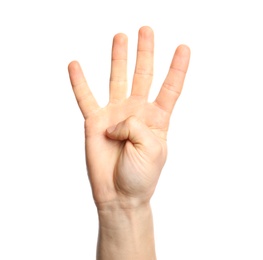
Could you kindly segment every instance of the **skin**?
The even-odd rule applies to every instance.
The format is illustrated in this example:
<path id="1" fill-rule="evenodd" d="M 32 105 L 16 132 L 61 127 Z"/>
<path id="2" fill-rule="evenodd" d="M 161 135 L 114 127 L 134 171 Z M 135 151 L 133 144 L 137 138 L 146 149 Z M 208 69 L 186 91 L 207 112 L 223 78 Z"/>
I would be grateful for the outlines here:
<path id="1" fill-rule="evenodd" d="M 121 33 L 116 35 L 113 40 L 112 51 L 112 59 L 109 89 L 109 102 L 106 107 L 99 107 L 89 87 L 78 62 L 74 61 L 70 63 L 68 67 L 70 79 L 75 96 L 85 121 L 85 140 L 87 169 L 94 200 L 98 210 L 99 222 L 99 230 L 97 254 L 97 259 L 102 260 L 134 259 L 141 260 L 156 259 L 154 245 L 154 237 L 150 201 L 158 181 L 162 169 L 166 160 L 167 150 L 166 140 L 170 117 L 176 102 L 181 93 L 190 58 L 190 49 L 184 45 L 178 46 L 173 57 L 167 76 L 154 102 L 150 103 L 147 100 L 153 76 L 154 34 L 150 27 L 145 26 L 139 29 L 138 40 L 137 57 L 131 92 L 127 97 L 127 47 L 128 43 L 127 36 Z"/>

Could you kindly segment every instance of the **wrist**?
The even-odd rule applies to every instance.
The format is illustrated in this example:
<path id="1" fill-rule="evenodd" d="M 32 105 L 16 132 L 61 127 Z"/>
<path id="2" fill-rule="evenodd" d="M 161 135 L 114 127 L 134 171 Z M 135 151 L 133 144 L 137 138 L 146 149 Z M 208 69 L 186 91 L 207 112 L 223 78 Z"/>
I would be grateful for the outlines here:
<path id="1" fill-rule="evenodd" d="M 98 209 L 99 223 L 99 237 L 98 244 L 99 252 L 104 252 L 106 251 L 110 254 L 105 258 L 101 255 L 98 259 L 126 259 L 127 255 L 131 256 L 135 259 L 141 260 L 156 259 L 155 254 L 154 237 L 152 213 L 150 203 L 145 203 L 138 206 L 129 208 L 127 207 L 120 207 L 114 203 L 113 205 L 108 205 Z"/>
<path id="2" fill-rule="evenodd" d="M 99 225 L 105 228 L 116 229 L 116 230 L 121 229 L 133 228 L 134 223 L 137 221 L 142 221 L 145 219 L 152 219 L 151 207 L 149 202 L 137 205 L 136 206 L 132 204 L 128 203 L 122 203 L 114 201 L 115 202 L 109 202 L 98 205 L 97 206 L 98 215 L 99 219 Z"/>
<path id="3" fill-rule="evenodd" d="M 117 193 L 117 195 L 112 196 L 111 200 L 109 197 L 106 201 L 100 200 L 94 200 L 96 206 L 98 211 L 98 213 L 108 211 L 122 210 L 131 209 L 141 208 L 145 207 L 150 204 L 150 196 L 140 197 L 124 195 L 120 193 Z"/>

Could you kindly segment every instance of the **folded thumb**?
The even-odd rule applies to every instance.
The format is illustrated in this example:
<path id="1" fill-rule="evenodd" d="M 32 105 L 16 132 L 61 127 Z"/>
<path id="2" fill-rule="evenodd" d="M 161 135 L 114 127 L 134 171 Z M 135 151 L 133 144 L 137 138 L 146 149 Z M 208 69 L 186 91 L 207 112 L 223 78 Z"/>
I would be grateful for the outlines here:
<path id="1" fill-rule="evenodd" d="M 124 140 L 128 140 L 134 144 L 136 144 L 140 143 L 140 144 L 144 143 L 144 144 L 151 138 L 153 134 L 151 130 L 142 122 L 136 117 L 132 116 L 114 126 L 109 127 L 106 131 L 106 135 L 111 139 L 123 141 Z"/>

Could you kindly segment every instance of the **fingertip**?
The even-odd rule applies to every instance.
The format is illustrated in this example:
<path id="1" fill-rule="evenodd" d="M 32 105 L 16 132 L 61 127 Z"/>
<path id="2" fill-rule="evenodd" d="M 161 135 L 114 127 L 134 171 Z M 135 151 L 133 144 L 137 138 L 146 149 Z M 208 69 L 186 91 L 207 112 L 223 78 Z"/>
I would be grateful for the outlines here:
<path id="1" fill-rule="evenodd" d="M 191 50 L 189 46 L 185 44 L 182 44 L 178 46 L 176 51 L 181 55 L 186 56 L 190 56 L 191 52 Z"/>
<path id="2" fill-rule="evenodd" d="M 113 39 L 114 42 L 119 44 L 123 44 L 127 43 L 128 39 L 127 35 L 123 33 L 119 33 L 115 35 Z"/>
<path id="3" fill-rule="evenodd" d="M 153 37 L 154 31 L 153 33 L 153 29 L 149 26 L 142 26 L 139 30 L 139 35 L 143 37 L 150 38 L 148 37 Z"/>
<path id="4" fill-rule="evenodd" d="M 107 135 L 111 135 L 114 131 L 116 129 L 116 125 L 114 125 L 106 129 L 106 133 Z"/>
<path id="5" fill-rule="evenodd" d="M 80 69 L 80 65 L 78 61 L 74 60 L 72 61 L 68 64 L 68 71 L 76 71 Z"/>
<path id="6" fill-rule="evenodd" d="M 173 68 L 178 68 L 186 73 L 189 63 L 190 59 L 190 55 L 191 53 L 190 49 L 187 45 L 183 44 L 182 44 L 178 46 L 175 52 L 173 60 L 171 65 L 172 65 Z"/>
<path id="7" fill-rule="evenodd" d="M 68 70 L 70 77 L 71 80 L 73 84 L 74 84 L 79 81 L 83 81 L 84 75 L 81 67 L 79 63 L 80 62 L 73 60 L 75 61 L 70 62 L 68 66 Z"/>

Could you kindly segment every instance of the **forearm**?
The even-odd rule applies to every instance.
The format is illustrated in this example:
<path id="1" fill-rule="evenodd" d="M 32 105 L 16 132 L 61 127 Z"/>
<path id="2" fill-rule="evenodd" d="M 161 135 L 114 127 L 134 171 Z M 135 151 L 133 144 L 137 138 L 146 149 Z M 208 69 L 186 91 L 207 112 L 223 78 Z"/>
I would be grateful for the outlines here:
<path id="1" fill-rule="evenodd" d="M 97 250 L 97 260 L 128 260 L 132 259 L 141 260 L 155 260 L 156 258 L 155 252 L 154 237 L 152 213 L 149 203 L 132 209 L 114 208 L 98 209 L 99 219 L 99 230 Z"/>

